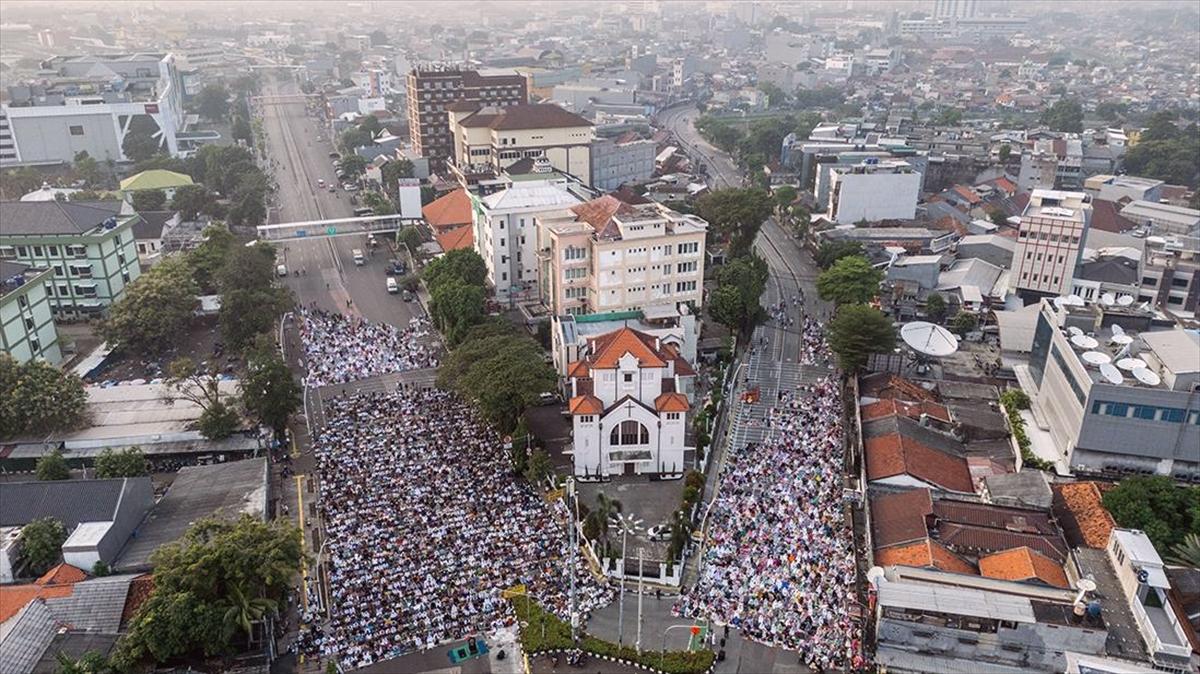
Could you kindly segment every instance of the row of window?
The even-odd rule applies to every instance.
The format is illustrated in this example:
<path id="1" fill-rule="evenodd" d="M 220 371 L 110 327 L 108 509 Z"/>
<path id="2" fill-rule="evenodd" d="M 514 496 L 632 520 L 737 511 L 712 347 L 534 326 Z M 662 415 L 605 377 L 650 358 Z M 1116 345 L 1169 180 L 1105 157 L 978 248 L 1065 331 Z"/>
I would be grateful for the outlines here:
<path id="1" fill-rule="evenodd" d="M 1082 388 L 1077 381 L 1073 373 L 1067 364 L 1056 345 L 1051 347 L 1051 354 L 1066 378 L 1080 405 L 1084 405 L 1086 401 L 1086 396 Z"/>
<path id="2" fill-rule="evenodd" d="M 1200 411 L 1194 410 L 1190 411 L 1182 408 L 1164 407 L 1097 400 L 1092 403 L 1091 414 L 1125 418 L 1131 418 L 1149 421 L 1159 421 L 1173 423 L 1182 423 L 1186 421 L 1194 425 L 1200 425 Z"/>
<path id="3" fill-rule="evenodd" d="M 1046 261 L 1053 263 L 1055 262 L 1053 254 L 1046 256 L 1042 253 L 1036 253 L 1036 261 L 1041 262 L 1046 257 Z M 1033 260 L 1035 259 L 1033 251 L 1026 252 L 1025 260 Z M 1057 264 L 1064 264 L 1064 256 L 1060 254 L 1057 257 Z"/>
<path id="4" fill-rule="evenodd" d="M 1058 285 L 1060 281 L 1060 276 L 1052 276 L 1042 273 L 1040 282 L 1044 284 L 1050 282 L 1051 277 L 1053 284 Z M 1030 272 L 1022 272 L 1021 279 L 1023 281 L 1030 281 Z M 1033 273 L 1031 282 L 1038 283 L 1038 275 Z"/>
<path id="5" fill-rule="evenodd" d="M 1075 245 L 1079 243 L 1080 239 L 1079 235 L 1055 234 L 1039 231 L 1021 230 L 1018 237 L 1022 239 L 1046 241 L 1054 243 L 1069 243 Z"/>
<path id="6" fill-rule="evenodd" d="M 1171 286 L 1178 288 L 1187 288 L 1190 283 L 1190 278 L 1186 276 L 1173 276 L 1171 282 Z M 1153 277 L 1147 276 L 1142 278 L 1142 285 L 1147 286 L 1154 287 L 1158 285 L 1160 279 Z"/>
<path id="7" fill-rule="evenodd" d="M 0 246 L 0 259 L 11 259 L 35 257 L 40 258 L 44 257 L 51 258 L 60 257 L 59 245 L 37 245 L 27 246 L 23 245 L 13 246 Z M 61 246 L 66 257 L 87 258 L 87 245 L 75 244 Z"/>

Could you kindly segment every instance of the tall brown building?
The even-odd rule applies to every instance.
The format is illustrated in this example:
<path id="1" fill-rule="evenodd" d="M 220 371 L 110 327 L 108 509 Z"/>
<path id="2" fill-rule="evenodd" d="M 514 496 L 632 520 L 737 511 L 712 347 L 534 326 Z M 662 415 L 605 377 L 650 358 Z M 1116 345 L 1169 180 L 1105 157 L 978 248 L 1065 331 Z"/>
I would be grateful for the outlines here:
<path id="1" fill-rule="evenodd" d="M 448 112 L 456 102 L 472 103 L 475 107 L 490 106 L 503 107 L 528 103 L 527 79 L 521 75 L 482 75 L 476 71 L 451 69 L 414 68 L 409 74 L 407 80 L 409 130 L 416 154 L 429 158 L 431 169 L 440 172 L 444 167 L 444 161 L 451 158 L 454 152 L 454 139 L 450 132 Z"/>

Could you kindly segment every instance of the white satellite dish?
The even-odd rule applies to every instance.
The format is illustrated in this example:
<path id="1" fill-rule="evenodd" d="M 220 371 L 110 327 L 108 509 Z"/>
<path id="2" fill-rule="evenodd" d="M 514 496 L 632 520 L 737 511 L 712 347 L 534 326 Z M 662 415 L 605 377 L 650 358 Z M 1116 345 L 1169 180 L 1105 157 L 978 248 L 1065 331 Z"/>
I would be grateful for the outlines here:
<path id="1" fill-rule="evenodd" d="M 1145 367 L 1133 369 L 1132 374 L 1139 382 L 1148 386 L 1157 386 L 1161 383 L 1161 379 L 1159 375 L 1153 371 Z"/>
<path id="2" fill-rule="evenodd" d="M 1053 303 L 1056 308 L 1061 311 L 1066 304 L 1064 297 L 1059 297 L 1053 298 Z"/>
<path id="3" fill-rule="evenodd" d="M 1119 359 L 1116 363 L 1117 367 L 1122 370 L 1131 371 L 1141 368 L 1146 368 L 1146 362 L 1138 358 L 1127 357 Z"/>
<path id="4" fill-rule="evenodd" d="M 1089 351 L 1082 354 L 1081 359 L 1086 363 L 1093 366 L 1100 366 L 1110 364 L 1112 359 L 1109 355 L 1098 351 Z"/>
<path id="5" fill-rule="evenodd" d="M 1070 337 L 1070 341 L 1074 346 L 1082 350 L 1091 350 L 1098 347 L 1099 343 L 1096 339 L 1086 335 L 1081 334 Z"/>
<path id="6" fill-rule="evenodd" d="M 865 574 L 866 578 L 873 586 L 877 586 L 879 580 L 885 577 L 885 573 L 884 569 L 878 566 L 873 566 Z"/>
<path id="7" fill-rule="evenodd" d="M 1100 372 L 1103 378 L 1109 383 L 1115 385 L 1119 385 L 1123 383 L 1124 377 L 1117 368 L 1110 363 L 1106 363 L 1101 365 L 1100 366 Z"/>
<path id="8" fill-rule="evenodd" d="M 921 354 L 933 357 L 944 357 L 956 352 L 959 347 L 959 339 L 952 333 L 943 327 L 927 322 L 918 321 L 908 323 L 902 326 L 900 330 L 901 339 L 911 348 Z"/>
<path id="9" fill-rule="evenodd" d="M 1111 342 L 1118 345 L 1125 346 L 1132 344 L 1134 338 L 1129 335 L 1125 334 L 1114 334 L 1112 338 L 1111 337 Z"/>
<path id="10" fill-rule="evenodd" d="M 1124 329 L 1118 324 L 1113 324 L 1111 327 L 1112 335 L 1121 335 L 1125 334 Z"/>
<path id="11" fill-rule="evenodd" d="M 1087 578 L 1081 578 L 1077 583 L 1077 587 L 1080 591 L 1087 592 L 1092 592 L 1096 590 L 1097 584 L 1094 580 Z"/>
<path id="12" fill-rule="evenodd" d="M 1072 336 L 1072 337 L 1076 336 L 1080 336 L 1084 335 L 1083 330 L 1075 326 L 1068 326 L 1067 329 L 1068 334 Z"/>
<path id="13" fill-rule="evenodd" d="M 1071 306 L 1075 306 L 1082 307 L 1087 305 L 1084 299 L 1078 295 L 1073 294 L 1067 296 L 1064 301 L 1064 304 Z"/>
<path id="14" fill-rule="evenodd" d="M 1131 306 L 1135 301 L 1132 295 L 1123 295 L 1117 298 L 1116 302 L 1118 306 L 1125 307 Z"/>
<path id="15" fill-rule="evenodd" d="M 1116 301 L 1116 295 L 1111 292 L 1105 292 L 1101 297 L 1101 303 L 1107 306 L 1111 306 L 1115 305 Z"/>

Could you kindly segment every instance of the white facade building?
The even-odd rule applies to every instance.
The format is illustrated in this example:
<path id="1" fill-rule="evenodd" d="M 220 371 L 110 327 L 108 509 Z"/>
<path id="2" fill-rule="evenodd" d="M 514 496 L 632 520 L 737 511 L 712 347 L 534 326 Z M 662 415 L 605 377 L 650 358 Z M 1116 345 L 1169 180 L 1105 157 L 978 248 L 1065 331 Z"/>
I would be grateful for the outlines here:
<path id="1" fill-rule="evenodd" d="M 545 178 L 514 182 L 507 188 L 483 197 L 471 193 L 474 248 L 484 260 L 488 272 L 487 281 L 494 288 L 497 301 L 507 301 L 528 291 L 536 292 L 538 267 L 535 215 L 561 210 L 580 203 L 584 200 L 568 188 L 568 180 L 557 174 L 546 174 Z"/>
<path id="2" fill-rule="evenodd" d="M 686 418 L 690 405 L 686 395 L 677 391 L 691 387 L 682 381 L 694 378 L 695 372 L 679 354 L 679 346 L 629 327 L 589 340 L 588 353 L 568 367 L 569 408 L 573 422 L 573 454 L 575 475 L 585 477 L 625 474 L 680 474 L 685 470 Z"/>
<path id="3" fill-rule="evenodd" d="M 1037 189 L 1032 192 L 1029 202 L 1021 216 L 1017 244 L 1013 258 L 1014 287 L 1020 292 L 1048 295 L 1062 295 L 1070 292 L 1075 269 L 1083 248 L 1091 218 L 1090 198 L 1086 193 Z"/>
<path id="4" fill-rule="evenodd" d="M 922 175 L 906 162 L 901 160 L 880 160 L 876 158 L 868 158 L 861 163 L 851 166 L 833 166 L 829 168 L 828 215 L 839 224 L 852 224 L 862 220 L 873 221 L 888 219 L 914 219 L 916 212 L 916 206 L 922 182 Z"/>

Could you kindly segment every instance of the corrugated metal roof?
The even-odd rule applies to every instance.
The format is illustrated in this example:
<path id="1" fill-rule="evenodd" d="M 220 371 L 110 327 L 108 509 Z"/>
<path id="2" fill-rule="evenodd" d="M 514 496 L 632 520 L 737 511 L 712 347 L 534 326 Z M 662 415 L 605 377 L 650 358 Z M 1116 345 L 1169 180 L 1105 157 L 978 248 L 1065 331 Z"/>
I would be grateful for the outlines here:
<path id="1" fill-rule="evenodd" d="M 1030 599 L 994 592 L 987 592 L 974 589 L 931 584 L 900 581 L 889 581 L 885 579 L 879 583 L 879 602 L 881 606 L 932 611 L 954 615 L 961 615 L 1034 624 L 1036 620 Z"/>

